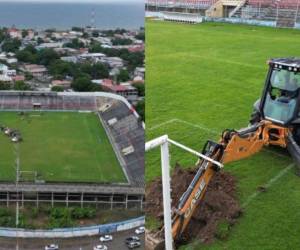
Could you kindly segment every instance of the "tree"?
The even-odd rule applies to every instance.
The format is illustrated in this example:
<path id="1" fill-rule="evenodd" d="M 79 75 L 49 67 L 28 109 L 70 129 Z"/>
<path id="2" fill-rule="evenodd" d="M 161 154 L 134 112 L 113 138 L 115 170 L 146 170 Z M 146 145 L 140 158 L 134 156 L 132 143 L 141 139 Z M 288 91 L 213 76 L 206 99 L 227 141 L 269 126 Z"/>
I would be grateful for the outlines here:
<path id="1" fill-rule="evenodd" d="M 86 39 L 89 38 L 89 34 L 86 32 L 84 32 L 82 36 L 82 37 Z"/>
<path id="2" fill-rule="evenodd" d="M 30 73 L 29 72 L 25 72 L 25 79 L 29 81 L 33 79 L 33 75 Z"/>
<path id="3" fill-rule="evenodd" d="M 120 57 L 124 60 L 128 62 L 128 66 L 129 70 L 132 70 L 136 68 L 136 67 L 140 67 L 143 66 L 144 62 L 144 52 L 133 52 L 131 53 L 125 53 L 120 55 Z"/>
<path id="4" fill-rule="evenodd" d="M 112 44 L 115 45 L 129 45 L 133 43 L 133 41 L 131 39 L 127 38 L 115 38 L 111 40 Z"/>
<path id="5" fill-rule="evenodd" d="M 129 74 L 129 72 L 125 69 L 121 69 L 120 72 L 117 77 L 117 81 L 120 82 L 125 82 L 129 80 L 130 79 Z"/>
<path id="6" fill-rule="evenodd" d="M 93 31 L 92 34 L 93 37 L 99 37 L 99 32 L 95 31 Z"/>
<path id="7" fill-rule="evenodd" d="M 90 79 L 90 78 L 83 76 L 84 77 L 80 77 L 74 80 L 71 86 L 75 91 L 83 92 L 87 91 L 91 91 L 92 89 L 92 83 Z"/>
<path id="8" fill-rule="evenodd" d="M 51 75 L 58 76 L 60 76 L 64 78 L 67 76 L 71 76 L 74 77 L 80 75 L 80 73 L 79 66 L 71 62 L 66 62 L 59 59 L 58 60 L 52 61 L 48 68 Z"/>
<path id="9" fill-rule="evenodd" d="M 0 43 L 4 40 L 6 36 L 4 30 L 2 29 L 0 29 Z"/>
<path id="10" fill-rule="evenodd" d="M 145 32 L 143 31 L 139 32 L 135 37 L 136 39 L 145 41 Z"/>
<path id="11" fill-rule="evenodd" d="M 84 47 L 84 43 L 79 40 L 78 38 L 73 38 L 75 39 L 71 39 L 73 40 L 69 43 L 64 44 L 64 47 L 67 47 L 77 49 L 82 48 Z"/>
<path id="12" fill-rule="evenodd" d="M 142 120 L 145 121 L 145 102 L 146 101 L 142 100 L 138 102 L 135 108 L 136 108 L 136 110 L 141 117 Z"/>
<path id="13" fill-rule="evenodd" d="M 7 41 L 6 39 L 2 45 L 2 50 L 6 52 L 12 52 L 14 53 L 18 51 L 20 46 L 21 46 L 21 41 L 17 39 L 7 39 Z"/>
<path id="14" fill-rule="evenodd" d="M 132 85 L 138 90 L 138 95 L 141 96 L 145 96 L 145 84 L 141 83 L 137 83 Z"/>
<path id="15" fill-rule="evenodd" d="M 0 90 L 7 90 L 11 89 L 11 85 L 9 83 L 1 82 L 0 80 Z"/>
<path id="16" fill-rule="evenodd" d="M 32 54 L 30 51 L 24 50 L 20 50 L 22 51 L 18 51 L 16 54 L 17 59 L 21 62 L 36 63 L 37 59 L 36 54 Z"/>
<path id="17" fill-rule="evenodd" d="M 39 45 L 43 43 L 45 41 L 40 37 L 38 37 L 37 40 L 37 44 Z"/>
<path id="18" fill-rule="evenodd" d="M 58 59 L 59 59 L 59 55 L 52 49 L 43 49 L 39 51 L 38 50 L 37 56 L 37 60 L 39 64 L 42 64 L 46 66 L 50 65 L 52 62 Z"/>
<path id="19" fill-rule="evenodd" d="M 31 89 L 30 86 L 23 81 L 16 81 L 13 88 L 15 89 L 13 90 L 29 90 Z"/>
<path id="20" fill-rule="evenodd" d="M 103 53 L 104 49 L 102 48 L 101 43 L 97 42 L 93 42 L 93 44 L 92 42 L 89 48 L 89 52 L 92 53 Z"/>
<path id="21" fill-rule="evenodd" d="M 22 38 L 24 38 L 28 36 L 28 31 L 26 30 L 22 30 Z"/>
<path id="22" fill-rule="evenodd" d="M 64 90 L 65 89 L 61 86 L 53 86 L 51 89 L 51 91 L 58 92 L 63 92 Z"/>
<path id="23" fill-rule="evenodd" d="M 101 63 L 92 64 L 88 63 L 85 63 L 80 65 L 80 70 L 85 73 L 89 75 L 92 79 L 100 79 L 107 78 L 109 75 L 109 71 L 106 65 L 105 65 Z"/>
<path id="24" fill-rule="evenodd" d="M 72 26 L 72 31 L 78 32 L 82 32 L 85 30 L 83 28 L 74 26 L 73 28 Z"/>
<path id="25" fill-rule="evenodd" d="M 29 45 L 24 48 L 25 51 L 29 51 L 30 53 L 35 54 L 37 53 L 37 51 L 33 45 Z"/>

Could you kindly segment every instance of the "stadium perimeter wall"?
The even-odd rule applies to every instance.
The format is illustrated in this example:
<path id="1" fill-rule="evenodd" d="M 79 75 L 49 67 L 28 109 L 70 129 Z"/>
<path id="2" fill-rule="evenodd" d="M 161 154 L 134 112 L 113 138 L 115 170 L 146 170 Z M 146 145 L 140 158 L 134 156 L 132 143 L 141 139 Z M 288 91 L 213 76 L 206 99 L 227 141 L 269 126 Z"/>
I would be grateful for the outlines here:
<path id="1" fill-rule="evenodd" d="M 141 226 L 145 224 L 145 216 L 140 217 L 124 221 L 113 223 L 94 226 L 86 227 L 71 228 L 67 228 L 48 230 L 32 230 L 22 229 L 4 228 L 0 228 L 0 237 L 9 237 L 13 238 L 17 237 L 22 238 L 67 238 L 87 236 L 92 236 L 100 234 L 112 233 L 116 233 L 122 231 L 129 230 Z"/>
<path id="2" fill-rule="evenodd" d="M 204 22 L 221 22 L 237 24 L 243 24 L 260 26 L 275 27 L 277 27 L 277 25 L 276 21 L 258 20 L 252 19 L 238 18 L 234 17 L 228 18 L 221 18 L 202 16 Z M 164 20 L 164 14 L 161 12 L 146 12 L 146 17 L 153 18 L 153 17 L 158 19 L 160 20 Z M 300 29 L 300 23 L 295 22 L 295 24 L 294 28 L 296 29 Z"/>
<path id="3" fill-rule="evenodd" d="M 275 27 L 276 27 L 276 21 L 268 21 L 251 19 L 235 18 L 217 18 L 207 17 L 203 17 L 204 21 L 211 22 L 223 22 L 237 24 L 244 24 L 260 26 Z"/>

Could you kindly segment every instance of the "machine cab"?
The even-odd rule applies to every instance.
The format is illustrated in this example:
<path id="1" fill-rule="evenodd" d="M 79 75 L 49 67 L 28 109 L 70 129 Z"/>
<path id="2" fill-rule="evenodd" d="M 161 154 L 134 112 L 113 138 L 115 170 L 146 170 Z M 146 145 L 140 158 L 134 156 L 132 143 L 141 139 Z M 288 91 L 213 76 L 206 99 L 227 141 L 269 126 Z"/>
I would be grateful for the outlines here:
<path id="1" fill-rule="evenodd" d="M 287 59 L 274 59 L 268 62 L 270 66 L 267 79 L 266 84 L 261 102 L 260 110 L 262 114 L 264 119 L 283 125 L 287 125 L 295 121 L 300 120 L 299 107 L 299 100 L 300 78 L 300 59 L 289 58 Z"/>

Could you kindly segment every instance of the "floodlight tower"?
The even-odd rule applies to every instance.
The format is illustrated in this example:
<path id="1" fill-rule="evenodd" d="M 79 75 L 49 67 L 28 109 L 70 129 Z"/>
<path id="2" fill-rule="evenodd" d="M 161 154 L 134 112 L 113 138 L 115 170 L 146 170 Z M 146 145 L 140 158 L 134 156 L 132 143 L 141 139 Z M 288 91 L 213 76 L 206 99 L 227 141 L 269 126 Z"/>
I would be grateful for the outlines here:
<path id="1" fill-rule="evenodd" d="M 16 219 L 15 224 L 17 229 L 19 225 L 19 185 L 20 161 L 19 146 L 19 142 L 18 142 L 16 143 L 15 144 L 15 152 L 16 160 L 15 164 L 16 170 L 16 191 L 17 195 L 16 200 Z M 16 246 L 16 250 L 19 250 L 18 233 L 18 231 L 15 232 L 17 232 L 16 239 L 17 237 Z"/>

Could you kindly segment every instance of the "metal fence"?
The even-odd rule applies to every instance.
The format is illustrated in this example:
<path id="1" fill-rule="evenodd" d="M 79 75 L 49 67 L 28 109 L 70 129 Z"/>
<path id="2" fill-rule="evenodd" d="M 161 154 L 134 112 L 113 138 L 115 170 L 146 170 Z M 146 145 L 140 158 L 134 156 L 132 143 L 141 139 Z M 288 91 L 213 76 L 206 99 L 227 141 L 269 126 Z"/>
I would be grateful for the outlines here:
<path id="1" fill-rule="evenodd" d="M 32 230 L 26 229 L 4 228 L 0 228 L 0 235 L 1 237 L 36 238 L 68 238 L 77 237 L 90 236 L 107 233 L 113 233 L 131 229 L 137 227 L 144 225 L 145 221 L 145 217 L 139 217 L 134 219 L 113 223 L 93 226 L 87 227 L 69 228 L 65 228 L 48 230 Z"/>

